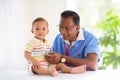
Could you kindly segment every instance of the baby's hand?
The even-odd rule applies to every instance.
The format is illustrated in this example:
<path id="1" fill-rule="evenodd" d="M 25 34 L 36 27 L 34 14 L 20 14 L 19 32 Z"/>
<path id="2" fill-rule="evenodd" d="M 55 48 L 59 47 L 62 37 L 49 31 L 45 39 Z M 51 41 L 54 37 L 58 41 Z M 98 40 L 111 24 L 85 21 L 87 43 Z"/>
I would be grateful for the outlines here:
<path id="1" fill-rule="evenodd" d="M 35 60 L 31 62 L 33 63 L 31 64 L 35 65 L 39 63 L 39 62 Z"/>
<path id="2" fill-rule="evenodd" d="M 33 64 L 32 67 L 31 67 L 34 72 L 38 73 L 38 71 L 42 68 L 39 63 L 35 63 L 37 64 Z"/>
<path id="3" fill-rule="evenodd" d="M 32 63 L 33 67 L 32 65 L 34 71 L 35 67 L 40 68 L 41 67 L 39 63 L 40 62 L 36 62 Z"/>

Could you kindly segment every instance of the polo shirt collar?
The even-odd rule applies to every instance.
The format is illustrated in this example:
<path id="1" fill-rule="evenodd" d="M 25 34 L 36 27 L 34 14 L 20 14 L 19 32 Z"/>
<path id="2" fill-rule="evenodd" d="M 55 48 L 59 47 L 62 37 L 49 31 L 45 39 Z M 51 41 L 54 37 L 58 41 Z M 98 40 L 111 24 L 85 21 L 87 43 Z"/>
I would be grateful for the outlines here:
<path id="1" fill-rule="evenodd" d="M 81 28 L 80 28 L 76 41 L 81 40 L 85 40 L 84 37 L 83 33 L 83 29 Z"/>

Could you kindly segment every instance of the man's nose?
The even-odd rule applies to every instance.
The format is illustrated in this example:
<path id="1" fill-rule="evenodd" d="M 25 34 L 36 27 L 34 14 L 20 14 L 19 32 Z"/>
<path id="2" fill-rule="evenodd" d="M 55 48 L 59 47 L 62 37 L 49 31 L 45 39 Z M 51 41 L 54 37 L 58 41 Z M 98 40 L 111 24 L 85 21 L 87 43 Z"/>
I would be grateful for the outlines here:
<path id="1" fill-rule="evenodd" d="M 67 33 L 66 32 L 66 29 L 64 28 L 59 31 L 63 34 Z"/>

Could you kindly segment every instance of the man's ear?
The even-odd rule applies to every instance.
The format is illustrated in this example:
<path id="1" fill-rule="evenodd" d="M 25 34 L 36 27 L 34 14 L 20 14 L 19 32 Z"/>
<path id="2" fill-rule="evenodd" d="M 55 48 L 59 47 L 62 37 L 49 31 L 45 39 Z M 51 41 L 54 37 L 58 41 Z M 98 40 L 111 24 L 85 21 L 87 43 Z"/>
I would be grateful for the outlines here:
<path id="1" fill-rule="evenodd" d="M 79 31 L 80 30 L 80 26 L 77 26 L 76 31 Z"/>

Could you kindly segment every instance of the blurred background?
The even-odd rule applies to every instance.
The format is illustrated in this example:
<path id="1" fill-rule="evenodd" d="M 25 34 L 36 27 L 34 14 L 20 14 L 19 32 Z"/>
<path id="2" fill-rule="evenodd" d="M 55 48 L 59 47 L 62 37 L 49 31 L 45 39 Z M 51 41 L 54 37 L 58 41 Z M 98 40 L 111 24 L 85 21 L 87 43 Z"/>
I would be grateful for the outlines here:
<path id="1" fill-rule="evenodd" d="M 28 40 L 33 37 L 32 33 L 31 32 L 31 25 L 33 20 L 38 17 L 42 17 L 46 19 L 48 22 L 50 31 L 46 38 L 48 39 L 51 46 L 53 42 L 56 35 L 59 33 L 57 25 L 59 24 L 60 16 L 61 12 L 65 10 L 71 10 L 75 11 L 79 14 L 81 19 L 80 21 L 80 25 L 85 28 L 96 36 L 100 40 L 101 58 L 98 69 L 120 69 L 120 19 L 120 1 L 118 0 L 0 0 L 0 50 L 0 69 L 14 69 L 25 70 L 27 65 L 27 63 L 24 57 L 24 53 L 25 45 Z"/>

